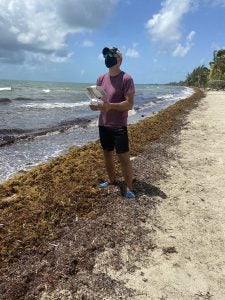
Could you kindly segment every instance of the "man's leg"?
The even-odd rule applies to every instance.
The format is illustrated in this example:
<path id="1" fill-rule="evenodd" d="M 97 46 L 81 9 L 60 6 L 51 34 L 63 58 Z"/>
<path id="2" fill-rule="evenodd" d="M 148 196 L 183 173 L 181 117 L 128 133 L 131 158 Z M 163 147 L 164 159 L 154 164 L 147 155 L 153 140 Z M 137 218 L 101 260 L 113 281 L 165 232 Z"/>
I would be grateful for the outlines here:
<path id="1" fill-rule="evenodd" d="M 115 181 L 115 174 L 113 158 L 114 151 L 103 150 L 105 163 L 105 167 L 108 175 L 109 181 L 110 183 L 114 183 Z"/>
<path id="2" fill-rule="evenodd" d="M 117 154 L 119 159 L 123 176 L 125 181 L 127 185 L 128 190 L 132 191 L 133 187 L 133 177 L 132 164 L 131 164 L 129 152 L 127 152 L 123 153 Z"/>

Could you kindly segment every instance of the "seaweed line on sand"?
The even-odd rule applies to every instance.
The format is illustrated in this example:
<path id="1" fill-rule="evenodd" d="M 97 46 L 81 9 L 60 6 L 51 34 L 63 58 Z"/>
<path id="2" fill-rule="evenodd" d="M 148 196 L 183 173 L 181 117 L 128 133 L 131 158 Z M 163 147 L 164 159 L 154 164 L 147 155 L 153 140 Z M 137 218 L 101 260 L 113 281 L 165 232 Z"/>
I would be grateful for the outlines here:
<path id="1" fill-rule="evenodd" d="M 101 299 L 99 290 L 103 294 L 113 290 L 114 296 L 119 291 L 127 295 L 133 292 L 121 287 L 104 274 L 90 275 L 94 267 L 96 255 L 107 247 L 112 248 L 116 251 L 118 245 L 123 245 L 128 241 L 134 248 L 154 248 L 154 244 L 146 245 L 139 240 L 143 237 L 143 228 L 139 238 L 140 222 L 145 222 L 150 210 L 154 210 L 157 203 L 154 196 L 166 197 L 154 185 L 146 184 L 141 175 L 142 166 L 134 161 L 134 169 L 137 176 L 135 187 L 141 200 L 136 202 L 132 207 L 126 205 L 124 200 L 119 197 L 115 187 L 111 187 L 112 191 L 97 189 L 98 182 L 104 179 L 106 175 L 104 170 L 101 150 L 99 141 L 88 144 L 81 148 L 72 147 L 66 154 L 6 181 L 0 185 L 0 276 L 0 291 L 8 299 L 39 299 L 37 295 L 42 293 L 46 288 L 46 284 L 53 289 L 62 282 L 78 295 L 82 291 L 85 296 L 85 286 L 89 283 L 88 290 L 92 290 L 97 299 Z M 188 112 L 197 106 L 199 101 L 205 94 L 200 90 L 196 90 L 194 94 L 188 98 L 181 100 L 164 110 L 135 124 L 129 125 L 131 156 L 140 156 L 145 150 L 155 146 L 161 138 L 166 138 L 182 125 Z M 166 175 L 158 169 L 154 171 L 153 166 L 151 183 Z M 120 268 L 122 263 L 115 254 L 114 268 Z M 80 275 L 75 284 L 70 278 L 83 272 L 84 276 Z M 83 298 L 76 298 L 73 294 L 73 299 L 93 299 L 88 296 Z M 151 201 L 145 199 L 144 194 L 150 195 Z M 135 227 L 130 234 L 128 225 Z M 56 268 L 50 275 L 46 270 Z M 122 177 L 118 167 L 117 167 L 118 178 Z M 152 153 L 161 150 L 152 148 Z M 58 269 L 49 263 L 56 264 Z M 141 160 L 149 158 L 145 155 Z M 29 268 L 23 269 L 29 263 Z M 150 159 L 154 160 L 153 155 Z"/>

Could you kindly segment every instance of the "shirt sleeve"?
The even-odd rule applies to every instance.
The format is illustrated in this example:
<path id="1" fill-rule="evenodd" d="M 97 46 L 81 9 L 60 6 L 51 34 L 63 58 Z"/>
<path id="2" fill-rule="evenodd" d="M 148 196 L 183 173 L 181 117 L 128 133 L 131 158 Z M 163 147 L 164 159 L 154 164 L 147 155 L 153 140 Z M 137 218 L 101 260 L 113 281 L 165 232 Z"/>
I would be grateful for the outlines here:
<path id="1" fill-rule="evenodd" d="M 97 79 L 96 84 L 97 86 L 101 86 L 102 85 L 103 77 L 105 76 L 101 75 L 103 76 L 99 76 Z"/>
<path id="2" fill-rule="evenodd" d="M 129 76 L 129 77 L 125 79 L 124 86 L 124 96 L 126 96 L 128 94 L 133 93 L 134 95 L 135 91 L 135 88 L 134 83 L 132 77 Z"/>

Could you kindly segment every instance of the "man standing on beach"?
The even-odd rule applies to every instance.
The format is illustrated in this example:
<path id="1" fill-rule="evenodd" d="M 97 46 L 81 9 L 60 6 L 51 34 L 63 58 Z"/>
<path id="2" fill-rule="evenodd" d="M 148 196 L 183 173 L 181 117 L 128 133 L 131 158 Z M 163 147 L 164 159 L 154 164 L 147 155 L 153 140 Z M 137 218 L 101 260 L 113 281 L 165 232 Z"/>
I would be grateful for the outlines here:
<path id="1" fill-rule="evenodd" d="M 96 83 L 97 86 L 102 86 L 107 96 L 103 99 L 103 104 L 99 104 L 96 106 L 90 105 L 91 110 L 100 110 L 99 121 L 99 136 L 104 155 L 105 165 L 109 180 L 105 182 L 100 183 L 99 187 L 106 187 L 110 184 L 114 184 L 116 182 L 113 159 L 114 148 L 115 149 L 120 163 L 123 176 L 126 183 L 126 187 L 125 198 L 135 198 L 135 194 L 133 192 L 133 178 L 131 161 L 130 160 L 128 135 L 127 126 L 128 110 L 133 109 L 133 104 L 135 89 L 133 80 L 131 76 L 120 69 L 120 66 L 122 62 L 122 54 L 119 49 L 114 47 L 112 48 L 105 47 L 102 52 L 105 59 L 105 64 L 109 71 L 109 72 L 99 77 Z"/>

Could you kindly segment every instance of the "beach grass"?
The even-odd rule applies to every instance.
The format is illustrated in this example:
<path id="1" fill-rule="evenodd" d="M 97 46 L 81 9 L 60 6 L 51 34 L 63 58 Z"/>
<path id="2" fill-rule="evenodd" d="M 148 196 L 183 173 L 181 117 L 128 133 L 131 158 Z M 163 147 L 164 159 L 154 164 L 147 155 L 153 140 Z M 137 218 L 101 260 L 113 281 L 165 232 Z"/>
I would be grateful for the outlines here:
<path id="1" fill-rule="evenodd" d="M 80 217 L 88 218 L 93 216 L 98 213 L 98 199 L 103 197 L 103 191 L 97 187 L 99 182 L 106 178 L 102 153 L 99 141 L 95 141 L 88 144 L 82 147 L 72 147 L 66 154 L 59 157 L 48 162 L 35 167 L 31 170 L 18 174 L 11 179 L 4 182 L 0 186 L 0 273 L 9 270 L 11 264 L 15 263 L 20 258 L 22 254 L 28 254 L 34 251 L 39 246 L 42 241 L 51 241 L 57 238 L 60 234 L 60 230 L 71 223 L 75 218 Z M 130 149 L 131 156 L 136 156 L 144 151 L 152 141 L 157 140 L 179 122 L 189 110 L 194 108 L 202 97 L 204 97 L 204 92 L 200 90 L 196 90 L 194 94 L 188 98 L 180 101 L 152 116 L 146 118 L 135 124 L 129 125 Z M 119 165 L 116 163 L 116 168 L 117 176 L 121 177 Z"/>

